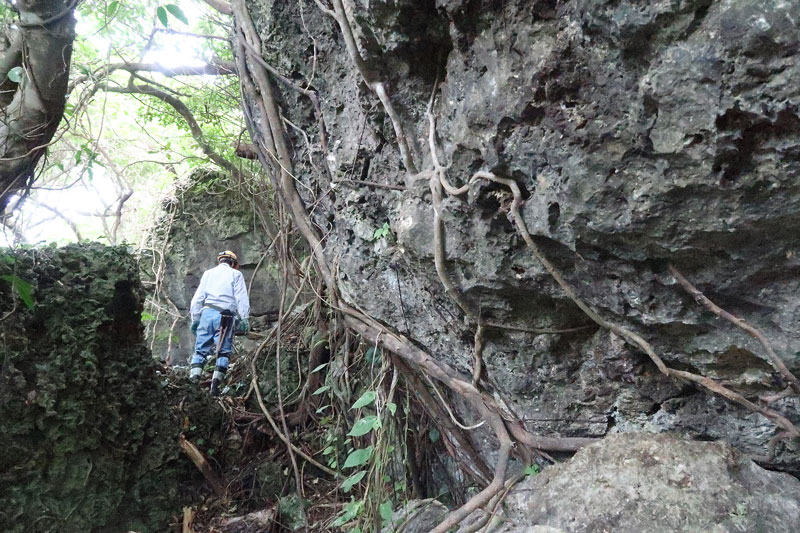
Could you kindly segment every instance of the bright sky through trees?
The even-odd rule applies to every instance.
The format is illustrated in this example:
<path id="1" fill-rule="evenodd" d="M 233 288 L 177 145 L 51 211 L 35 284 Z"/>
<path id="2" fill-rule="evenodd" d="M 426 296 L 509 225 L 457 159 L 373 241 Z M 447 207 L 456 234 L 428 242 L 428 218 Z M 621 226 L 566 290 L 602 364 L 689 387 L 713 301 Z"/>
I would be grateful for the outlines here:
<path id="1" fill-rule="evenodd" d="M 0 233 L 0 246 L 11 245 L 15 231 L 28 244 L 56 242 L 62 244 L 84 238 L 137 244 L 147 225 L 151 223 L 163 197 L 173 191 L 175 183 L 189 175 L 195 166 L 213 166 L 192 136 L 184 119 L 163 101 L 145 94 L 120 94 L 104 91 L 105 86 L 125 89 L 132 82 L 139 86 L 155 87 L 183 101 L 201 125 L 209 143 L 223 155 L 233 159 L 231 140 L 240 136 L 244 127 L 238 107 L 238 87 L 233 76 L 191 76 L 169 77 L 157 72 L 112 72 L 106 79 L 105 64 L 148 63 L 171 69 L 179 67 L 200 67 L 215 59 L 230 60 L 227 42 L 195 37 L 185 33 L 227 36 L 226 21 L 213 14 L 204 3 L 196 0 L 174 1 L 183 17 L 168 14 L 166 28 L 157 13 L 161 0 L 133 2 L 83 1 L 78 11 L 71 80 L 78 80 L 70 94 L 62 133 L 38 168 L 39 176 L 27 200 L 14 211 L 15 230 L 4 227 Z"/>

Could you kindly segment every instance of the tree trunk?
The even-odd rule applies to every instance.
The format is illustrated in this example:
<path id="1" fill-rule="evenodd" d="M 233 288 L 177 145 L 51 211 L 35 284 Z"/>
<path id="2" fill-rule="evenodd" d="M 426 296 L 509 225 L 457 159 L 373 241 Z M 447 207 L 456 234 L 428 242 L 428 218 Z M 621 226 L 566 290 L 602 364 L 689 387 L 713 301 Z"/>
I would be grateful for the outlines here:
<path id="1" fill-rule="evenodd" d="M 65 106 L 73 41 L 75 37 L 75 20 L 73 14 L 79 0 L 21 0 L 15 4 L 19 17 L 15 24 L 8 26 L 0 46 L 0 115 L 0 214 L 4 210 L 11 196 L 32 184 L 36 166 L 54 135 L 63 116 Z"/>

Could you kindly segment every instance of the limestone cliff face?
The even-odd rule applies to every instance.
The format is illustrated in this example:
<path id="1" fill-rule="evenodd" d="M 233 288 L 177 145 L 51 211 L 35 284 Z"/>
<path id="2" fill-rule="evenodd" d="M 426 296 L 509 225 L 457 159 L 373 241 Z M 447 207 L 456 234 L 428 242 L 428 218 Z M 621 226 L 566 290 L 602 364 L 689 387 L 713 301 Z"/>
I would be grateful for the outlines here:
<path id="1" fill-rule="evenodd" d="M 648 338 L 670 366 L 706 374 L 753 399 L 782 388 L 757 341 L 694 303 L 665 268 L 671 262 L 714 301 L 763 330 L 789 368 L 800 373 L 800 258 L 800 110 L 800 1 L 741 0 L 599 1 L 461 0 L 347 0 L 346 4 L 365 63 L 385 82 L 406 133 L 418 171 L 432 167 L 425 110 L 436 82 L 442 83 L 433 106 L 438 154 L 451 183 L 462 185 L 474 171 L 485 170 L 516 180 L 527 196 L 522 213 L 529 231 L 581 297 L 606 316 Z M 469 376 L 473 334 L 458 307 L 446 296 L 433 264 L 433 213 L 427 181 L 405 171 L 390 120 L 353 65 L 335 23 L 312 3 L 257 0 L 247 4 L 264 42 L 263 55 L 274 67 L 291 77 L 308 80 L 318 89 L 329 138 L 327 157 L 323 156 L 311 107 L 304 97 L 281 86 L 281 105 L 286 115 L 311 135 L 310 145 L 291 128 L 301 192 L 326 234 L 326 254 L 335 265 L 345 297 Z M 749 455 L 765 457 L 776 430 L 769 421 L 724 400 L 663 377 L 642 353 L 589 321 L 530 254 L 508 217 L 508 191 L 479 181 L 462 197 L 448 197 L 443 204 L 448 275 L 486 318 L 522 328 L 590 327 L 572 333 L 540 335 L 494 328 L 487 333 L 483 387 L 501 394 L 535 432 L 576 436 L 601 436 L 621 430 L 675 431 L 704 440 L 725 439 Z M 800 449 L 780 441 L 767 463 L 800 471 Z M 800 405 L 795 395 L 771 405 L 798 424 Z M 358 185 L 354 180 L 406 187 L 400 191 Z M 392 233 L 377 232 L 386 222 Z"/>
<path id="2" fill-rule="evenodd" d="M 141 263 L 143 275 L 157 305 L 147 307 L 147 333 L 154 356 L 173 364 L 186 365 L 193 351 L 195 338 L 190 329 L 189 309 L 192 297 L 205 270 L 215 266 L 217 254 L 224 250 L 233 250 L 239 257 L 242 271 L 249 288 L 252 316 L 274 318 L 277 314 L 279 295 L 276 268 L 271 258 L 264 256 L 270 247 L 270 237 L 256 228 L 255 213 L 238 192 L 227 187 L 220 174 L 200 168 L 190 176 L 190 185 L 178 190 L 176 198 L 166 203 L 151 235 L 151 246 Z"/>

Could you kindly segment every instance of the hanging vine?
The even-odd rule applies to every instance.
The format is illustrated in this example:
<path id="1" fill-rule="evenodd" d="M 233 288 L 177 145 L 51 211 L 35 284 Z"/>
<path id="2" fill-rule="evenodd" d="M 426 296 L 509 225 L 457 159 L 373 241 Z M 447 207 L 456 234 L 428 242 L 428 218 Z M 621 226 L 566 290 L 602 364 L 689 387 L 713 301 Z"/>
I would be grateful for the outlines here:
<path id="1" fill-rule="evenodd" d="M 314 0 L 318 8 L 337 23 L 348 55 L 362 79 L 378 99 L 393 126 L 400 157 L 412 180 L 428 179 L 433 217 L 434 267 L 446 295 L 464 313 L 468 327 L 473 328 L 472 375 L 463 375 L 407 337 L 361 310 L 343 297 L 335 274 L 338 267 L 325 254 L 325 233 L 315 224 L 297 186 L 305 186 L 296 176 L 273 78 L 309 98 L 319 127 L 323 150 L 327 154 L 326 129 L 317 91 L 289 80 L 261 58 L 262 42 L 243 0 L 233 0 L 232 7 L 235 23 L 234 47 L 247 123 L 259 158 L 291 220 L 307 242 L 320 283 L 318 298 L 329 310 L 329 347 L 337 344 L 336 336 L 348 337 L 346 331 L 357 333 L 364 342 L 390 353 L 394 362 L 387 400 L 376 405 L 389 405 L 400 374 L 445 435 L 450 455 L 462 461 L 463 470 L 484 488 L 447 516 L 432 532 L 447 532 L 479 508 L 487 508 L 487 522 L 518 477 L 507 476 L 508 462 L 513 453 L 529 464 L 536 457 L 546 457 L 546 451 L 574 451 L 596 439 L 541 436 L 530 433 L 501 397 L 482 388 L 484 334 L 488 328 L 517 330 L 521 328 L 484 319 L 480 304 L 467 298 L 448 274 L 445 249 L 446 231 L 442 216 L 444 198 L 461 196 L 484 182 L 500 184 L 512 194 L 507 215 L 534 258 L 544 267 L 563 292 L 588 319 L 645 353 L 662 374 L 678 381 L 692 383 L 769 419 L 791 438 L 800 437 L 797 427 L 779 412 L 753 402 L 719 382 L 702 375 L 669 367 L 642 335 L 608 319 L 578 295 L 574 288 L 540 249 L 526 227 L 520 208 L 525 203 L 517 181 L 485 170 L 476 172 L 460 187 L 452 185 L 437 152 L 435 107 L 438 83 L 434 87 L 426 112 L 431 168 L 418 171 L 400 115 L 391 100 L 384 81 L 370 69 L 354 37 L 351 17 L 343 0 L 334 0 L 330 6 L 322 0 Z M 798 380 L 785 368 L 758 331 L 745 328 L 741 320 L 729 317 L 689 284 L 673 266 L 672 274 L 697 300 L 713 312 L 732 321 L 760 340 L 767 350 L 768 360 L 794 388 Z M 494 467 L 489 467 L 475 448 L 470 433 L 483 426 L 492 432 L 497 443 Z M 478 419 L 465 423 L 459 421 L 433 381 L 443 384 L 452 396 L 464 402 Z M 532 331 L 538 334 L 562 333 L 584 327 Z M 344 484 L 361 482 L 351 476 Z M 378 429 L 381 418 L 376 418 L 372 429 Z"/>

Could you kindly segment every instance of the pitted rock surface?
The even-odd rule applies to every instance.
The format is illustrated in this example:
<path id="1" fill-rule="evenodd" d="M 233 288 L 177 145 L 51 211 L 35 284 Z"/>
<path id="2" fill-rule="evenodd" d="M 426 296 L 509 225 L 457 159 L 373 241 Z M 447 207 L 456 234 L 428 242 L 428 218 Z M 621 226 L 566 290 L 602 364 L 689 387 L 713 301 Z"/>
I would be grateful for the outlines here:
<path id="1" fill-rule="evenodd" d="M 727 444 L 689 441 L 672 436 L 628 433 L 614 435 L 581 450 L 571 459 L 522 482 L 505 499 L 510 523 L 502 531 L 528 531 L 522 528 L 536 525 L 552 527 L 565 532 L 599 533 L 680 532 L 794 532 L 800 528 L 800 481 L 787 474 L 764 470 Z"/>
<path id="2" fill-rule="evenodd" d="M 797 19 L 800 1 L 720 0 L 636 1 L 346 0 L 363 58 L 386 85 L 403 124 L 418 169 L 432 169 L 425 110 L 435 83 L 441 83 L 433 107 L 438 155 L 452 184 L 461 185 L 478 169 L 515 179 L 527 197 L 522 211 L 528 230 L 581 297 L 604 316 L 643 335 L 671 366 L 708 375 L 754 400 L 784 387 L 755 339 L 701 307 L 679 287 L 666 268 L 671 262 L 714 302 L 762 330 L 791 370 L 800 374 L 800 255 L 800 111 L 800 36 Z M 670 431 L 705 440 L 724 440 L 776 467 L 800 472 L 800 445 L 789 440 L 767 447 L 778 431 L 767 419 L 705 392 L 663 377 L 642 352 L 589 322 L 529 252 L 508 217 L 509 194 L 502 186 L 478 181 L 462 198 L 448 197 L 442 204 L 448 275 L 486 319 L 524 328 L 588 327 L 571 333 L 542 335 L 497 329 L 487 331 L 482 387 L 503 396 L 535 434 L 599 437 L 615 431 Z M 296 172 L 308 187 L 299 187 L 325 237 L 325 253 L 337 273 L 343 297 L 416 342 L 436 358 L 471 376 L 473 329 L 444 291 L 433 264 L 433 212 L 427 174 L 411 175 L 404 171 L 391 122 L 352 64 L 334 22 L 312 4 L 253 0 L 246 2 L 263 41 L 263 57 L 281 71 L 311 78 L 319 94 L 329 139 L 328 154 L 323 155 L 310 103 L 295 92 L 279 86 L 282 111 L 311 135 L 315 168 L 298 156 Z M 800 400 L 789 395 L 770 406 L 800 424 Z M 407 187 L 402 192 L 332 181 L 359 180 Z M 475 442 L 489 454 L 497 445 L 479 430 Z M 305 140 L 288 131 L 294 147 L 306 147 Z M 387 237 L 375 232 L 387 222 L 392 232 Z"/>

